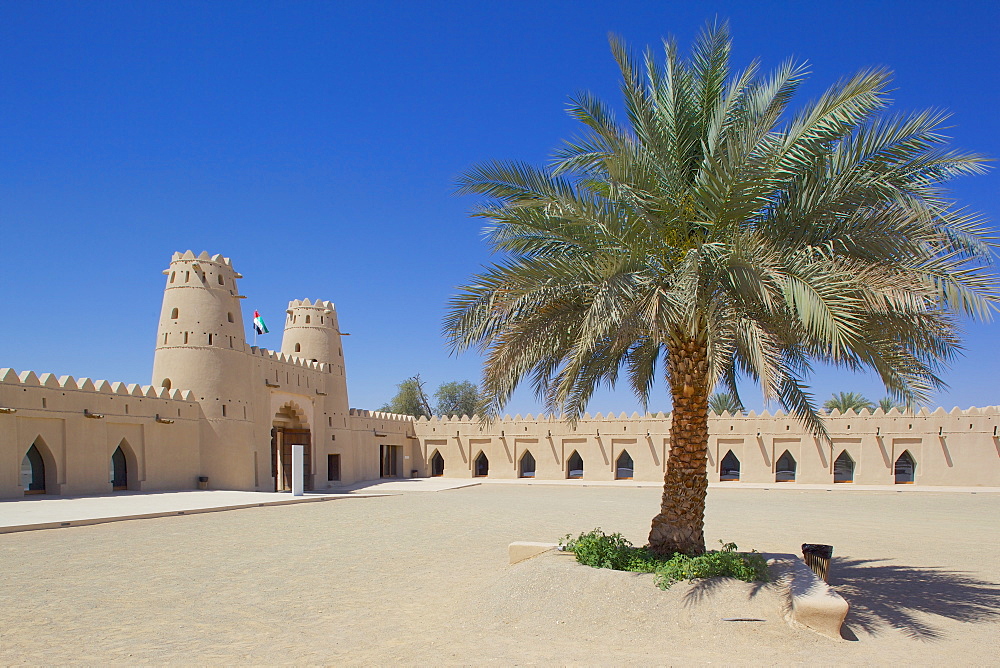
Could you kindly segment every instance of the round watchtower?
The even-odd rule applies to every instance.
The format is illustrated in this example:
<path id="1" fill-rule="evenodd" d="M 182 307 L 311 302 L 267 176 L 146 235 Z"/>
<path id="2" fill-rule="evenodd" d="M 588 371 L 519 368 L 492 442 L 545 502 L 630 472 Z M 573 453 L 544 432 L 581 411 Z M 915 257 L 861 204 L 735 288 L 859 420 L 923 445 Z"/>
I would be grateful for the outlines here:
<path id="1" fill-rule="evenodd" d="M 223 410 L 223 404 L 236 409 L 232 404 L 248 405 L 248 367 L 244 360 L 246 346 L 242 314 L 236 279 L 242 278 L 233 268 L 229 258 L 203 252 L 196 257 L 190 250 L 182 254 L 175 252 L 168 269 L 163 272 L 167 277 L 158 329 L 152 379 L 154 386 L 192 390 L 204 407 L 208 418 L 243 417 L 245 410 Z"/>
<path id="2" fill-rule="evenodd" d="M 282 342 L 281 352 L 289 355 L 336 366 L 343 364 L 341 344 L 341 335 L 334 304 L 328 301 L 303 299 L 289 302 Z"/>

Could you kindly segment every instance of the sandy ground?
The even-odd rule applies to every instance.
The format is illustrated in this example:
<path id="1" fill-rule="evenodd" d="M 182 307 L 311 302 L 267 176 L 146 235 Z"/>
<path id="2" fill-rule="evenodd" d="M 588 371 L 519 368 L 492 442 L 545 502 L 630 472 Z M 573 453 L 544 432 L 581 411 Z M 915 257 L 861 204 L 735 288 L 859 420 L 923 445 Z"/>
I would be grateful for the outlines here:
<path id="1" fill-rule="evenodd" d="M 555 541 L 560 535 L 601 526 L 642 543 L 660 494 L 649 488 L 485 485 L 447 491 L 258 508 L 0 535 L 0 664 L 482 664 L 787 664 L 800 663 L 997 665 L 1000 646 L 1000 494 L 972 494 L 711 489 L 705 535 L 712 544 L 723 538 L 760 551 L 795 552 L 801 542 L 825 542 L 836 546 L 831 581 L 852 604 L 847 641 L 832 641 L 806 630 L 789 628 L 781 618 L 782 602 L 774 588 L 720 581 L 656 590 L 651 577 L 588 569 L 559 554 L 508 566 L 506 545 L 515 540 Z M 765 622 L 724 622 L 723 617 L 762 617 Z"/>

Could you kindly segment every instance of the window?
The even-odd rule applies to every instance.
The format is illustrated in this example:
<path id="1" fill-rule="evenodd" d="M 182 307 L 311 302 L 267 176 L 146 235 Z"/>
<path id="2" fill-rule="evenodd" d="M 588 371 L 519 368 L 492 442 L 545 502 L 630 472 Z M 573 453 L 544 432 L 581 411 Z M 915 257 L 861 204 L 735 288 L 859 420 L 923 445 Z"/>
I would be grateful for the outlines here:
<path id="1" fill-rule="evenodd" d="M 487 457 L 484 452 L 481 451 L 475 459 L 475 470 L 474 472 L 476 477 L 487 477 L 489 470 L 489 462 Z"/>
<path id="2" fill-rule="evenodd" d="M 848 454 L 845 449 L 834 462 L 834 483 L 852 483 L 853 479 L 855 464 L 854 460 Z"/>
<path id="3" fill-rule="evenodd" d="M 584 464 L 582 458 L 577 451 L 574 451 L 569 458 L 567 462 L 567 478 L 572 479 L 582 479 L 584 474 Z"/>
<path id="4" fill-rule="evenodd" d="M 443 476 L 444 470 L 444 458 L 437 449 L 431 457 L 431 477 L 438 477 Z"/>
<path id="5" fill-rule="evenodd" d="M 230 323 L 234 323 L 235 322 L 234 317 L 232 312 L 229 312 L 227 315 L 229 324 Z"/>
<path id="6" fill-rule="evenodd" d="M 171 272 L 169 280 L 169 283 L 174 283 L 176 274 L 176 272 Z"/>
<path id="7" fill-rule="evenodd" d="M 796 478 L 796 462 L 787 449 L 777 461 L 776 465 L 775 482 L 794 482 Z"/>
<path id="8" fill-rule="evenodd" d="M 623 449 L 616 462 L 616 468 L 615 479 L 632 479 L 634 472 L 634 464 L 632 459 L 628 452 Z"/>
<path id="9" fill-rule="evenodd" d="M 210 332 L 207 336 L 208 336 L 208 345 L 212 345 L 213 343 L 213 336 Z"/>
<path id="10" fill-rule="evenodd" d="M 218 284 L 220 285 L 224 285 L 224 279 L 222 275 L 220 275 L 222 274 L 218 275 Z"/>
<path id="11" fill-rule="evenodd" d="M 298 343 L 297 342 L 294 346 L 294 352 L 301 352 L 301 345 Z"/>
<path id="12" fill-rule="evenodd" d="M 337 481 L 341 480 L 340 454 L 328 454 L 327 459 L 328 477 L 328 481 Z"/>
<path id="13" fill-rule="evenodd" d="M 172 386 L 171 380 L 169 378 L 165 378 L 161 383 L 161 387 L 170 390 Z"/>
<path id="14" fill-rule="evenodd" d="M 310 324 L 311 322 L 311 316 L 307 315 L 305 317 L 305 322 L 306 324 Z"/>
<path id="15" fill-rule="evenodd" d="M 175 307 L 175 308 L 172 309 L 171 314 L 171 318 L 176 320 L 178 318 L 179 314 L 179 309 Z"/>
<path id="16" fill-rule="evenodd" d="M 896 461 L 894 466 L 895 484 L 912 484 L 915 480 L 915 476 L 916 462 L 908 450 L 902 453 Z"/>
<path id="17" fill-rule="evenodd" d="M 519 477 L 524 478 L 534 478 L 536 470 L 536 463 L 532 454 L 526 450 L 520 459 L 518 473 Z"/>
<path id="18" fill-rule="evenodd" d="M 739 460 L 730 449 L 722 460 L 720 468 L 720 481 L 739 481 L 740 477 L 740 471 L 741 465 Z"/>

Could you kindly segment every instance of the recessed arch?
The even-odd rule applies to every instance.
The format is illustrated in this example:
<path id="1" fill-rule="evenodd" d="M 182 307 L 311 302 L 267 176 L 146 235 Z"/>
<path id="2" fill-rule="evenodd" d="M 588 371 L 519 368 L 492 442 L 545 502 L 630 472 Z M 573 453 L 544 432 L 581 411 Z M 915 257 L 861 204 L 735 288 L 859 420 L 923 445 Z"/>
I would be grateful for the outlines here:
<path id="1" fill-rule="evenodd" d="M 720 463 L 720 481 L 739 481 L 741 473 L 741 462 L 731 449 L 730 449 L 723 458 Z"/>
<path id="2" fill-rule="evenodd" d="M 534 478 L 536 471 L 536 463 L 535 459 L 529 450 L 525 450 L 520 458 L 518 466 L 518 474 L 520 478 Z"/>
<path id="3" fill-rule="evenodd" d="M 785 450 L 776 462 L 775 477 L 775 482 L 794 482 L 796 478 L 797 462 L 788 450 Z"/>
<path id="4" fill-rule="evenodd" d="M 615 475 L 615 479 L 632 479 L 634 475 L 634 462 L 627 450 L 623 450 L 616 461 Z"/>
<path id="5" fill-rule="evenodd" d="M 435 450 L 430 460 L 431 472 L 431 477 L 441 477 L 444 473 L 445 462 L 443 457 L 439 451 Z"/>
<path id="6" fill-rule="evenodd" d="M 124 437 L 111 455 L 109 471 L 112 491 L 137 490 L 138 475 L 138 463 L 133 449 Z"/>
<path id="7" fill-rule="evenodd" d="M 171 319 L 177 319 L 179 316 L 179 309 L 175 306 L 171 311 Z"/>
<path id="8" fill-rule="evenodd" d="M 235 321 L 234 316 L 232 312 L 228 312 L 227 314 L 227 318 L 229 323 L 234 323 Z"/>
<path id="9" fill-rule="evenodd" d="M 311 322 L 311 317 L 310 315 L 306 315 L 305 318 L 305 322 L 306 324 L 310 324 Z"/>
<path id="10" fill-rule="evenodd" d="M 57 489 L 56 462 L 43 437 L 37 436 L 24 454 L 21 464 L 21 482 L 25 495 L 56 493 Z"/>
<path id="11" fill-rule="evenodd" d="M 294 352 L 301 352 L 301 345 L 300 343 L 296 343 L 294 346 Z"/>
<path id="12" fill-rule="evenodd" d="M 845 449 L 840 454 L 834 462 L 834 483 L 853 483 L 854 477 L 855 462 Z"/>
<path id="13" fill-rule="evenodd" d="M 224 279 L 222 275 L 220 273 L 217 278 L 219 286 L 220 285 L 224 285 Z"/>
<path id="14" fill-rule="evenodd" d="M 578 451 L 573 451 L 567 461 L 566 477 L 570 479 L 582 479 L 584 475 L 584 462 Z"/>
<path id="15" fill-rule="evenodd" d="M 917 464 L 915 459 L 909 451 L 906 450 L 896 459 L 894 467 L 895 484 L 911 484 L 915 482 L 915 473 Z"/>
<path id="16" fill-rule="evenodd" d="M 292 473 L 292 445 L 304 445 L 303 474 L 303 485 L 305 490 L 311 490 L 313 486 L 313 473 L 315 466 L 312 455 L 312 436 L 306 411 L 294 401 L 290 400 L 283 402 L 273 415 L 271 434 L 271 473 L 274 479 L 274 491 L 291 490 L 293 486 Z"/>
<path id="17" fill-rule="evenodd" d="M 487 477 L 489 473 L 489 462 L 488 458 L 484 452 L 481 450 L 475 459 L 474 466 L 474 473 L 475 477 Z"/>
<path id="18" fill-rule="evenodd" d="M 161 387 L 169 391 L 172 387 L 172 383 L 171 379 L 167 378 L 164 378 L 161 383 Z"/>

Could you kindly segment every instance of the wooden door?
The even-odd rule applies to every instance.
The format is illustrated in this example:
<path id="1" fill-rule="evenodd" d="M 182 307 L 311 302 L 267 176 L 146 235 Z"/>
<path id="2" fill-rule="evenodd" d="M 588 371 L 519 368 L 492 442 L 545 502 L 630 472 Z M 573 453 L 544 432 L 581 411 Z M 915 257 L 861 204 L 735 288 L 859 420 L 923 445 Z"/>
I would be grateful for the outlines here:
<path id="1" fill-rule="evenodd" d="M 303 468 L 304 490 L 313 490 L 312 479 L 311 433 L 309 429 L 284 429 L 282 455 L 282 466 L 284 489 L 292 489 L 292 445 L 304 445 L 304 463 Z"/>

